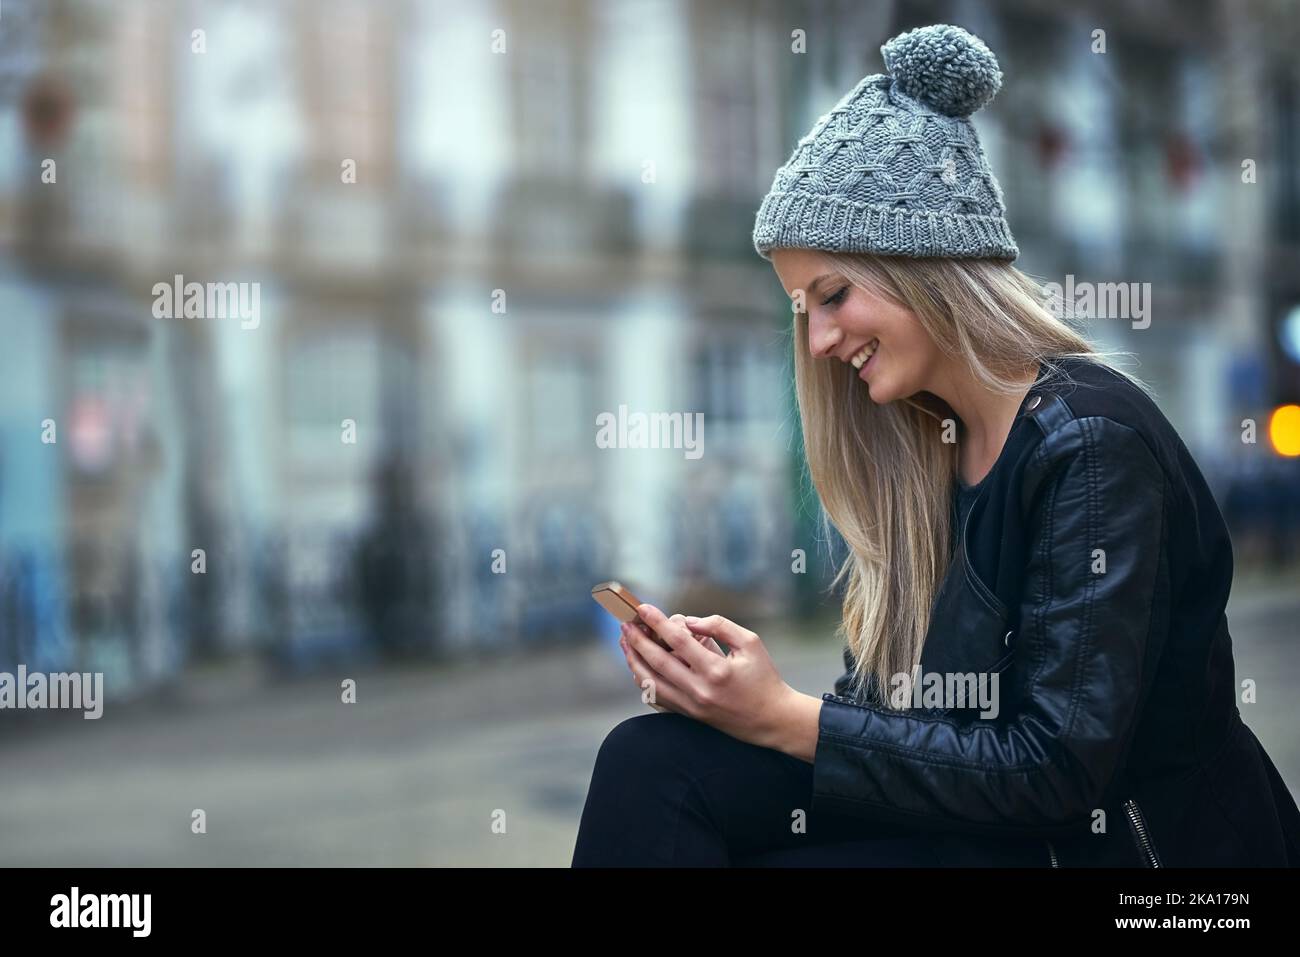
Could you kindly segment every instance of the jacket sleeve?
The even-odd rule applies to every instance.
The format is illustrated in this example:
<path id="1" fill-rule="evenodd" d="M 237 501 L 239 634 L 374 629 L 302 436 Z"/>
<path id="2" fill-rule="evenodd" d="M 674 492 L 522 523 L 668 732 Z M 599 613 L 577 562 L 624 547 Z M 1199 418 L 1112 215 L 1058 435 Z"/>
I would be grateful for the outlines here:
<path id="1" fill-rule="evenodd" d="M 1008 671 L 1017 686 L 998 688 L 1004 705 L 998 717 L 959 721 L 937 709 L 894 710 L 823 694 L 813 772 L 813 805 L 856 816 L 940 829 L 1028 836 L 1055 834 L 1083 822 L 1104 802 L 1106 790 L 1125 757 L 1137 714 L 1147 644 L 1164 644 L 1151 630 L 1165 627 L 1167 616 L 1152 613 L 1163 594 L 1166 486 L 1163 471 L 1144 440 L 1133 430 L 1108 418 L 1070 418 L 1043 438 L 1021 475 L 1029 554 L 1020 610 L 1019 666 Z"/>

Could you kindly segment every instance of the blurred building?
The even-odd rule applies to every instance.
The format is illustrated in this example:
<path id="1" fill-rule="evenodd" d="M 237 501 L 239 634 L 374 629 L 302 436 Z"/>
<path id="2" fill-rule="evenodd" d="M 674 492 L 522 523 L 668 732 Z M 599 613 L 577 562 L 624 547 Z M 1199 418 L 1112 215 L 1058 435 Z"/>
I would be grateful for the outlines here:
<path id="1" fill-rule="evenodd" d="M 587 592 L 596 581 L 619 577 L 650 601 L 703 613 L 771 615 L 813 608 L 832 570 L 801 475 L 789 366 L 789 301 L 749 243 L 756 205 L 797 138 L 862 74 L 880 70 L 878 45 L 899 30 L 929 22 L 960 22 L 988 40 L 1010 79 L 976 122 L 1005 191 L 1025 270 L 1046 281 L 1151 282 L 1156 293 L 1150 328 L 1099 318 L 1088 329 L 1103 345 L 1136 351 L 1168 414 L 1226 497 L 1232 474 L 1282 469 L 1265 448 L 1242 450 L 1239 421 L 1266 414 L 1271 325 L 1300 299 L 1300 128 L 1294 7 L 1285 4 L 967 2 L 872 4 L 626 0 L 170 2 L 16 2 L 5 3 L 0 101 L 0 342 L 0 668 L 19 661 L 108 670 L 118 694 L 163 680 L 196 656 L 257 649 L 290 664 L 380 652 L 458 654 L 499 644 L 584 638 L 605 623 Z M 597 448 L 596 415 L 630 411 L 704 413 L 704 450 Z M 258 284 L 257 318 L 156 318 L 154 285 L 183 281 Z M 808 553 L 808 575 L 790 574 L 794 549 Z M 57 424 L 57 444 L 40 442 L 44 419 Z M 1257 182 L 1242 183 L 1242 161 L 1254 160 Z M 43 160 L 54 159 L 57 181 L 42 182 Z"/>

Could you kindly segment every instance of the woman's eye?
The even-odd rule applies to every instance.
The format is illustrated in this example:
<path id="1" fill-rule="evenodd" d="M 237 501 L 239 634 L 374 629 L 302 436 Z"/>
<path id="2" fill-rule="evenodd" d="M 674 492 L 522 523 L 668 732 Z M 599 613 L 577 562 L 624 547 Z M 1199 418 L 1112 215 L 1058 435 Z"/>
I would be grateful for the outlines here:
<path id="1" fill-rule="evenodd" d="M 846 285 L 827 299 L 823 301 L 823 305 L 827 305 L 838 304 L 843 301 L 849 289 L 848 285 Z"/>

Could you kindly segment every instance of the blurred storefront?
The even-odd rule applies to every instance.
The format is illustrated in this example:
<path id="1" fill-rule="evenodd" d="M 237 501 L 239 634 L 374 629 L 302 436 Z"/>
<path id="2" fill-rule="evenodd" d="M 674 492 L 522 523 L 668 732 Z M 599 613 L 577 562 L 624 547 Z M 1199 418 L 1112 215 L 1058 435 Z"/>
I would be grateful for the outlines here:
<path id="1" fill-rule="evenodd" d="M 414 0 L 180 4 L 143 0 L 116 9 L 73 1 L 5 4 L 0 129 L 0 669 L 17 661 L 109 671 L 114 693 L 149 688 L 199 657 L 253 651 L 294 667 L 366 655 L 458 655 L 501 645 L 587 639 L 603 622 L 588 589 L 611 577 L 676 610 L 756 616 L 801 613 L 833 601 L 821 592 L 833 570 L 802 480 L 790 377 L 789 301 L 749 244 L 754 208 L 793 141 L 842 89 L 880 64 L 874 47 L 897 30 L 937 20 L 970 24 L 992 43 L 1013 81 L 977 121 L 1005 190 L 1025 269 L 1042 280 L 1151 282 L 1157 291 L 1150 327 L 1102 317 L 1086 330 L 1105 346 L 1132 350 L 1243 534 L 1242 558 L 1267 564 L 1294 560 L 1296 471 L 1265 444 L 1242 451 L 1239 423 L 1275 405 L 1271 321 L 1300 301 L 1300 163 L 1292 16 L 1271 31 L 1267 4 L 1245 18 L 1227 0 L 1066 10 L 1028 1 L 867 4 L 631 0 L 422 4 Z M 703 451 L 597 448 L 596 417 L 620 408 L 704 416 Z M 259 284 L 259 320 L 155 318 L 151 288 L 173 278 Z M 807 31 L 808 53 L 790 53 L 795 29 Z M 57 444 L 40 442 L 45 419 L 57 424 Z M 1257 162 L 1258 182 L 1242 182 L 1244 159 Z M 57 182 L 41 181 L 43 160 L 56 161 Z M 1106 53 L 1093 52 L 1094 30 L 1105 29 Z"/>

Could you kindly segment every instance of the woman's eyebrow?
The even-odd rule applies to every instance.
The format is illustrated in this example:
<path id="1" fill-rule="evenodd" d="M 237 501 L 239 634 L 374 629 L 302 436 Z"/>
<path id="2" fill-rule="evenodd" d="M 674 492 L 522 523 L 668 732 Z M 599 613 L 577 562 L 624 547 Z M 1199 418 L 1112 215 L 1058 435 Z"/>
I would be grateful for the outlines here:
<path id="1" fill-rule="evenodd" d="M 833 273 L 824 273 L 812 281 L 807 288 L 807 292 L 811 294 L 815 292 L 818 286 L 822 281 L 831 277 Z"/>
<path id="2" fill-rule="evenodd" d="M 811 296 L 815 294 L 818 286 L 821 282 L 833 276 L 834 272 L 827 272 L 817 277 L 809 284 L 805 287 L 802 287 L 805 294 Z M 794 300 L 795 296 L 790 294 L 790 299 Z M 798 292 L 798 287 L 795 291 Z"/>

